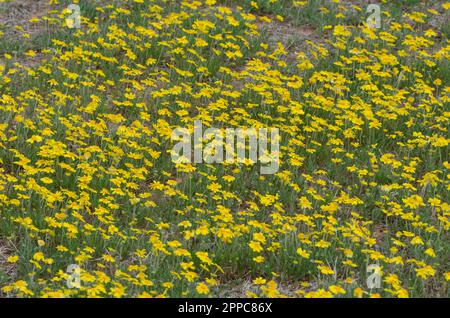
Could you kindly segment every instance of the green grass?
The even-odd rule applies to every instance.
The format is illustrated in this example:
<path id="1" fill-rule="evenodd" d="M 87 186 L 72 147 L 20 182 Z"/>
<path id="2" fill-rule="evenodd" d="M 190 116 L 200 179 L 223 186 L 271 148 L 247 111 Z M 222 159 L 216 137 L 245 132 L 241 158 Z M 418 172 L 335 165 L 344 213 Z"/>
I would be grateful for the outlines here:
<path id="1" fill-rule="evenodd" d="M 8 200 L 0 210 L 0 239 L 9 237 L 17 248 L 17 277 L 7 277 L 0 271 L 0 284 L 6 286 L 21 278 L 37 296 L 49 291 L 62 291 L 84 298 L 93 290 L 67 291 L 58 271 L 64 272 L 68 264 L 78 262 L 89 275 L 105 274 L 111 279 L 101 296 L 114 296 L 114 283 L 124 285 L 128 296 L 136 296 L 145 291 L 174 297 L 199 296 L 194 286 L 213 277 L 224 285 L 211 286 L 212 297 L 259 276 L 301 289 L 299 282 L 312 283 L 304 292 L 341 285 L 350 297 L 356 287 L 364 288 L 367 264 L 382 262 L 387 274 L 395 274 L 412 297 L 445 296 L 449 291 L 442 277 L 448 270 L 448 237 L 443 220 L 436 219 L 436 210 L 426 200 L 439 197 L 443 203 L 449 200 L 445 161 L 449 161 L 449 148 L 430 145 L 432 135 L 447 138 L 449 105 L 442 88 L 426 93 L 437 77 L 447 86 L 450 72 L 448 61 L 444 58 L 431 68 L 425 55 L 413 59 L 405 40 L 407 34 L 421 35 L 422 30 L 389 31 L 398 38 L 393 47 L 380 38 L 370 40 L 358 27 L 366 12 L 337 17 L 338 5 L 322 0 L 309 1 L 303 8 L 292 9 L 287 1 L 259 1 L 257 10 L 249 2 L 217 1 L 233 8 L 225 15 L 241 22 L 235 27 L 220 15 L 217 8 L 186 8 L 162 0 L 135 6 L 116 0 L 112 5 L 80 0 L 84 19 L 98 23 L 98 28 L 73 30 L 52 25 L 28 42 L 11 43 L 4 38 L 0 44 L 0 53 L 15 53 L 7 67 L 29 49 L 45 51 L 46 62 L 27 73 L 20 71 L 8 75 L 10 83 L 0 82 L 0 123 L 6 124 L 0 146 L 0 191 Z M 280 174 L 261 177 L 257 166 L 196 165 L 196 171 L 188 173 L 175 168 L 168 152 L 172 143 L 163 130 L 188 125 L 201 115 L 215 127 L 260 125 L 280 127 L 282 136 Z M 236 5 L 241 5 L 244 12 L 270 16 L 277 27 L 276 14 L 286 17 L 284 24 L 313 26 L 327 53 L 314 58 L 315 50 L 298 33 L 287 36 L 286 51 L 302 47 L 314 68 L 302 70 L 270 41 L 270 27 L 263 36 L 252 34 Z M 436 276 L 427 280 L 419 279 L 413 270 L 420 267 L 410 260 L 419 260 L 436 268 Z M 156 239 L 172 252 L 169 242 L 178 241 L 193 257 L 179 256 L 158 251 Z M 350 37 L 338 36 L 345 47 L 334 46 L 338 40 L 325 25 L 349 25 Z M 404 266 L 370 259 L 367 250 L 380 252 L 386 258 L 401 255 Z M 133 280 L 138 274 L 127 266 L 148 266 L 141 271 L 154 285 L 145 287 Z M 265 234 L 264 252 L 258 253 L 248 247 L 257 232 Z M 416 209 L 407 208 L 403 200 L 418 192 L 426 205 Z M 215 23 L 208 32 L 193 34 L 190 30 L 198 19 Z M 421 187 L 419 180 L 428 172 L 435 172 L 441 180 L 434 186 Z M 197 276 L 193 281 L 176 276 L 185 272 L 180 262 L 192 262 Z M 396 19 L 416 1 L 390 6 Z M 411 72 L 397 86 L 398 72 L 403 65 L 423 75 Z M 63 142 L 65 155 L 53 155 L 51 140 Z M 424 245 L 410 245 L 410 236 L 402 236 L 404 231 L 423 238 Z M 342 263 L 348 259 L 340 249 L 352 249 L 355 268 Z M 371 242 L 379 228 L 387 228 L 382 244 Z M 50 264 L 32 262 L 38 251 L 54 261 Z M 37 171 L 27 171 L 15 151 L 25 156 Z M 261 195 L 278 195 L 277 204 L 262 204 Z M 189 14 L 171 25 L 168 15 L 183 11 Z M 229 230 L 233 236 L 228 243 L 217 236 L 220 229 Z M 204 250 L 219 268 L 194 256 Z M 337 271 L 332 275 L 321 274 L 317 261 Z M 156 35 L 141 35 L 133 24 L 154 30 Z M 304 196 L 311 202 L 311 209 L 300 206 L 298 199 Z M 311 252 L 309 260 L 298 255 L 299 246 Z M 394 162 L 381 162 L 383 154 L 392 153 Z M 220 183 L 223 193 L 211 191 L 212 182 Z M 423 254 L 428 247 L 435 249 L 436 259 Z M 87 108 L 96 95 L 101 99 L 97 107 Z M 379 121 L 380 128 L 370 128 L 371 116 Z M 163 10 L 153 14 L 149 4 L 158 4 Z M 302 87 L 289 86 L 296 77 L 303 81 Z M 382 64 L 394 55 L 400 64 Z M 393 296 L 387 288 L 377 291 L 384 297 Z M 372 79 L 360 79 L 359 69 L 368 73 Z M 59 194 L 64 198 L 49 203 L 49 196 Z M 208 44 L 201 48 L 194 41 L 200 37 Z M 289 158 L 301 157 L 303 164 L 295 165 Z M 19 218 L 30 217 L 35 229 Z M 334 202 L 340 206 L 335 212 L 327 212 Z M 236 180 L 229 182 L 221 179 L 231 174 Z M 106 116 L 123 116 L 119 123 Z M 35 135 L 44 137 L 42 141 L 30 142 Z M 404 209 L 392 212 L 393 202 Z M 421 147 L 419 133 L 428 139 Z M 54 182 L 46 185 L 41 178 L 48 177 Z M 203 225 L 209 233 L 195 233 Z M 303 112 L 293 113 L 296 102 Z M 258 287 L 253 284 L 251 290 L 263 295 Z M 117 11 L 117 7 L 130 9 L 131 13 Z M 104 255 L 112 255 L 114 262 L 104 260 Z M 146 257 L 135 256 L 143 248 Z M 263 262 L 254 262 L 257 256 L 264 256 Z M 316 246 L 325 240 L 330 246 Z M 169 289 L 163 285 L 168 282 L 175 285 Z M 189 220 L 191 227 L 179 225 Z M 408 211 L 420 221 L 411 220 Z M 69 251 L 57 250 L 61 244 Z M 322 5 L 329 11 L 319 13 Z M 253 65 L 259 59 L 263 65 Z M 394 185 L 388 192 L 383 188 Z"/>

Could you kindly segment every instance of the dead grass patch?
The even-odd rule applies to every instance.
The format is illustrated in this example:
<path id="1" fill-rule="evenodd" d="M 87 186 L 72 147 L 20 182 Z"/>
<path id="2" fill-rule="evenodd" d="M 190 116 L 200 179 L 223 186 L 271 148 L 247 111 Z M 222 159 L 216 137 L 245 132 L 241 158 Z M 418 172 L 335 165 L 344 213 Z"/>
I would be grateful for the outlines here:
<path id="1" fill-rule="evenodd" d="M 15 276 L 17 269 L 16 264 L 7 262 L 8 258 L 14 254 L 14 250 L 12 244 L 7 240 L 3 238 L 0 238 L 0 298 L 4 296 L 2 293 L 1 288 L 6 282 L 11 280 Z"/>
<path id="2" fill-rule="evenodd" d="M 0 26 L 4 33 L 3 37 L 0 40 L 4 42 L 6 47 L 12 46 L 10 47 L 14 49 L 18 46 L 22 47 L 19 51 L 33 46 L 32 43 L 33 39 L 42 34 L 46 31 L 43 22 L 30 22 L 30 19 L 35 18 L 41 19 L 47 14 L 50 9 L 48 0 L 16 0 L 0 4 Z M 12 61 L 17 62 L 26 67 L 34 67 L 38 65 L 44 57 L 44 55 L 38 52 L 34 57 L 22 57 L 20 53 Z M 30 37 L 24 37 L 23 34 L 28 34 Z M 14 52 L 6 52 L 10 53 Z"/>

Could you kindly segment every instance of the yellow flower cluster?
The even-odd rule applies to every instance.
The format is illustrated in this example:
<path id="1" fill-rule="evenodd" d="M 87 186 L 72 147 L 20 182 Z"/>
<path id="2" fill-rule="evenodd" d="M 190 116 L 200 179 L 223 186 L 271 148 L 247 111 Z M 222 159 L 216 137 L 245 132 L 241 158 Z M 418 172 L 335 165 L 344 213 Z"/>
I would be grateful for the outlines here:
<path id="1" fill-rule="evenodd" d="M 450 8 L 450 3 L 401 9 L 382 3 L 381 29 L 370 28 L 365 21 L 365 9 L 347 1 L 287 1 L 277 0 L 231 1 L 197 0 L 168 1 L 160 0 L 76 1 L 81 7 L 81 29 L 67 27 L 66 1 L 53 1 L 46 16 L 32 21 L 47 28 L 44 47 L 2 54 L 0 61 L 0 246 L 10 246 L 7 256 L 0 255 L 0 295 L 26 297 L 186 297 L 243 295 L 251 297 L 373 297 L 448 296 L 450 207 L 449 202 L 450 178 L 449 134 L 450 108 L 450 40 L 429 21 L 441 21 Z M 277 127 L 280 131 L 280 169 L 275 175 L 260 175 L 258 164 L 174 164 L 170 158 L 172 129 L 192 126 L 196 119 L 208 127 Z M 277 28 L 286 29 L 292 19 L 291 11 L 306 20 L 308 11 L 316 23 L 314 32 L 321 35 L 296 42 L 276 33 Z M 380 267 L 381 286 L 375 289 L 367 286 L 368 268 L 372 263 Z M 75 274 L 66 270 L 71 263 L 80 267 L 80 288 L 71 288 L 67 283 Z M 37 64 L 27 63 L 32 58 L 39 58 Z"/>

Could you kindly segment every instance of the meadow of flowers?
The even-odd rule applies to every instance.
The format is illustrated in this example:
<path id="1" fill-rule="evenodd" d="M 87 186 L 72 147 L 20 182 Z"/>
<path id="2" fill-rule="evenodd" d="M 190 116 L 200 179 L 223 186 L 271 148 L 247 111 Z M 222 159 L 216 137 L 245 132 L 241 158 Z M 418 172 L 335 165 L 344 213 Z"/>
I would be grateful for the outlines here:
<path id="1" fill-rule="evenodd" d="M 450 1 L 247 0 L 0 0 L 0 297 L 449 297 L 450 265 L 450 144 Z M 173 163 L 171 132 L 178 127 L 192 127 L 196 119 L 208 127 L 274 127 L 280 130 L 279 170 L 273 175 L 261 175 L 259 165 L 248 162 L 215 164 Z M 367 5 L 375 3 L 381 10 L 379 28 L 368 25 Z M 81 28 L 74 27 L 73 12 L 67 9 L 72 3 L 80 7 Z M 375 287 L 367 283 L 375 273 L 382 281 Z M 67 284 L 79 272 L 79 284 Z"/>

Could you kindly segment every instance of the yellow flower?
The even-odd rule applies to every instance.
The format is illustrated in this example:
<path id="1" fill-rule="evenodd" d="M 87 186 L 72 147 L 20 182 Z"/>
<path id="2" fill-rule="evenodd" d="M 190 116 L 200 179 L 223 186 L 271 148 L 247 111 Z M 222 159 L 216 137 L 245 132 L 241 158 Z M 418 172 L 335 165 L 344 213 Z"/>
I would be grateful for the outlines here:
<path id="1" fill-rule="evenodd" d="M 202 262 L 207 264 L 210 265 L 212 264 L 212 260 L 209 257 L 207 252 L 196 252 L 195 254 Z"/>
<path id="2" fill-rule="evenodd" d="M 417 195 L 413 195 L 405 199 L 403 199 L 403 201 L 405 204 L 405 206 L 410 207 L 408 208 L 414 209 L 418 208 L 420 206 L 424 206 L 424 203 L 421 197 Z"/>
<path id="3" fill-rule="evenodd" d="M 42 178 L 40 179 L 43 183 L 48 184 L 52 184 L 53 182 L 53 180 L 47 177 Z"/>
<path id="4" fill-rule="evenodd" d="M 262 247 L 260 242 L 258 242 L 252 241 L 248 243 L 249 247 L 255 252 L 259 253 L 259 252 L 263 251 L 263 247 Z"/>
<path id="5" fill-rule="evenodd" d="M 426 280 L 430 277 L 434 276 L 436 272 L 430 265 L 426 265 L 428 266 L 423 266 L 425 267 L 415 269 L 415 271 L 417 274 L 417 276 L 422 278 L 425 280 Z"/>
<path id="6" fill-rule="evenodd" d="M 342 287 L 335 285 L 333 285 L 329 287 L 329 290 L 334 294 L 346 294 L 346 292 Z"/>
<path id="7" fill-rule="evenodd" d="M 317 267 L 322 274 L 327 275 L 334 275 L 335 272 L 329 267 L 325 265 L 320 265 Z"/>
<path id="8" fill-rule="evenodd" d="M 115 260 L 112 256 L 108 254 L 104 254 L 102 257 L 103 260 L 110 263 L 115 263 Z"/>
<path id="9" fill-rule="evenodd" d="M 431 257 L 436 257 L 436 255 L 433 249 L 431 248 L 427 248 L 429 249 L 425 250 L 425 254 L 429 255 Z"/>
<path id="10" fill-rule="evenodd" d="M 197 285 L 196 289 L 199 294 L 208 294 L 209 292 L 209 288 L 206 284 L 202 282 Z"/>
<path id="11" fill-rule="evenodd" d="M 446 272 L 444 275 L 446 281 L 450 281 L 450 272 Z"/>
<path id="12" fill-rule="evenodd" d="M 422 239 L 418 236 L 416 236 L 411 240 L 411 244 L 414 245 L 424 245 L 424 243 Z"/>
<path id="13" fill-rule="evenodd" d="M 263 263 L 265 260 L 266 259 L 262 256 L 256 256 L 258 257 L 254 257 L 253 260 L 257 263 Z"/>
<path id="14" fill-rule="evenodd" d="M 16 263 L 19 259 L 19 257 L 17 256 L 10 256 L 7 258 L 7 262 L 12 263 Z"/>
<path id="15" fill-rule="evenodd" d="M 266 279 L 262 278 L 263 277 L 259 277 L 255 279 L 254 278 L 253 283 L 258 285 L 262 285 L 266 283 Z"/>
<path id="16" fill-rule="evenodd" d="M 44 260 L 45 258 L 44 254 L 42 252 L 38 252 L 34 254 L 33 257 L 34 260 L 39 261 Z"/>
<path id="17" fill-rule="evenodd" d="M 297 254 L 298 254 L 303 257 L 305 258 L 309 258 L 310 257 L 310 253 L 309 253 L 301 248 L 298 248 L 297 250 Z"/>

